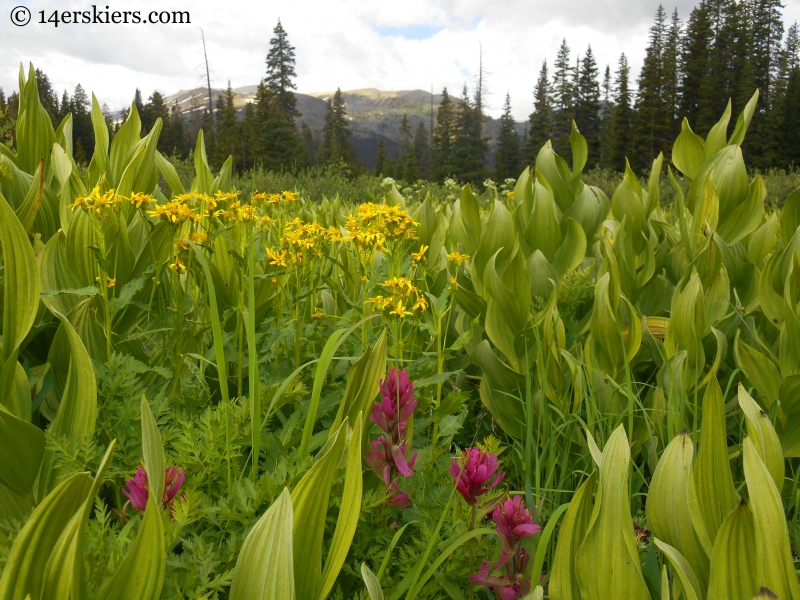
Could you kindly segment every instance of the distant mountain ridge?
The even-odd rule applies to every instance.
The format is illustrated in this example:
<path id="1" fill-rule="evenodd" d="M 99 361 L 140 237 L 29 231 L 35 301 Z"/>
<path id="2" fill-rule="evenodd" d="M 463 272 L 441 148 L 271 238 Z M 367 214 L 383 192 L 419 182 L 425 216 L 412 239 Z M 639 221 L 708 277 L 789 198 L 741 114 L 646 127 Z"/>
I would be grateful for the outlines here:
<path id="1" fill-rule="evenodd" d="M 413 135 L 420 123 L 424 123 L 430 136 L 431 115 L 435 121 L 436 111 L 443 96 L 420 90 L 384 91 L 370 88 L 342 91 L 353 134 L 353 145 L 357 159 L 372 167 L 379 142 L 383 138 L 388 155 L 396 157 L 399 151 L 400 130 L 403 114 L 407 114 Z M 301 114 L 297 119 L 298 124 L 304 121 L 312 131 L 319 132 L 323 129 L 328 100 L 335 92 L 313 92 L 308 94 L 296 93 L 297 109 Z M 166 97 L 165 102 L 171 108 L 176 101 L 184 118 L 190 118 L 193 112 L 206 110 L 208 103 L 208 89 L 203 86 L 189 90 L 182 90 Z M 234 102 L 242 119 L 245 105 L 255 101 L 257 85 L 249 85 L 232 89 L 235 95 Z M 493 156 L 500 125 L 499 120 L 488 117 L 484 126 L 484 135 L 489 138 L 489 151 L 486 165 L 493 165 Z M 225 90 L 212 87 L 212 100 L 215 107 L 217 99 Z M 525 124 L 517 123 L 517 129 L 522 132 Z M 459 104 L 460 98 L 450 96 L 454 103 Z"/>

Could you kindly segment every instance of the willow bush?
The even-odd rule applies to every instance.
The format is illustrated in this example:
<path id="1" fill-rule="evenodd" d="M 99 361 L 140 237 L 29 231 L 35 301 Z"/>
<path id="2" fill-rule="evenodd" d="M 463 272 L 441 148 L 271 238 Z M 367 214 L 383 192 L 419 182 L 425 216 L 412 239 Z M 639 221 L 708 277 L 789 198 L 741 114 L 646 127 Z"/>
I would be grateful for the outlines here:
<path id="1" fill-rule="evenodd" d="M 263 176 L 234 185 L 230 159 L 217 174 L 208 168 L 201 131 L 188 178 L 156 149 L 161 122 L 143 137 L 135 104 L 113 141 L 94 99 L 95 154 L 83 172 L 73 158 L 71 116 L 55 129 L 40 102 L 32 69 L 20 75 L 21 105 L 15 152 L 0 143 L 0 228 L 3 321 L 0 366 L 0 598 L 206 598 L 267 599 L 384 598 L 735 599 L 800 597 L 795 555 L 800 531 L 800 189 L 776 209 L 761 175 L 749 176 L 741 150 L 758 95 L 732 123 L 729 108 L 704 140 L 684 121 L 668 165 L 660 155 L 642 181 L 629 168 L 610 194 L 586 182 L 587 143 L 573 125 L 571 165 L 547 144 L 518 179 L 477 193 L 454 182 L 399 190 L 389 179 L 360 196 L 351 190 L 293 187 Z"/>

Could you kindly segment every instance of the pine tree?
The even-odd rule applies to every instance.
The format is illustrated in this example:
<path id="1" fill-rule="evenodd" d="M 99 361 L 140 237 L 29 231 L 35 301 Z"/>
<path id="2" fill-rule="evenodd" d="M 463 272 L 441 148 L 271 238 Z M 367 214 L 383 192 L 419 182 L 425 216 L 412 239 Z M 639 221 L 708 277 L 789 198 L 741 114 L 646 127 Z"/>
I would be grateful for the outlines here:
<path id="1" fill-rule="evenodd" d="M 615 77 L 614 111 L 611 117 L 610 144 L 608 162 L 610 168 L 620 171 L 624 169 L 626 157 L 631 157 L 633 150 L 633 116 L 631 92 L 629 86 L 630 68 L 624 52 L 620 57 Z"/>
<path id="2" fill-rule="evenodd" d="M 183 120 L 179 106 L 176 99 L 170 111 L 164 119 L 164 124 L 158 142 L 158 148 L 163 154 L 180 157 L 184 156 L 186 145 L 186 141 Z"/>
<path id="3" fill-rule="evenodd" d="M 68 93 L 66 88 L 63 93 L 61 102 L 58 110 L 57 117 L 57 121 L 60 123 L 71 111 L 71 101 Z"/>
<path id="4" fill-rule="evenodd" d="M 430 179 L 431 156 L 430 140 L 428 129 L 422 121 L 417 127 L 414 138 L 414 152 L 418 169 L 418 175 L 420 179 Z"/>
<path id="5" fill-rule="evenodd" d="M 380 137 L 375 158 L 374 174 L 378 176 L 384 176 L 386 169 L 386 157 L 384 137 Z"/>
<path id="6" fill-rule="evenodd" d="M 714 85 L 710 82 L 711 60 L 711 48 L 714 40 L 709 9 L 704 0 L 691 11 L 684 36 L 680 62 L 680 70 L 682 74 L 680 86 L 680 101 L 679 118 L 687 118 L 695 132 L 705 136 L 710 126 L 706 121 L 704 112 L 711 101 L 709 94 Z"/>
<path id="7" fill-rule="evenodd" d="M 614 106 L 612 98 L 612 91 L 613 87 L 612 82 L 610 65 L 606 65 L 602 86 L 602 99 L 600 113 L 600 145 L 598 163 L 602 168 L 610 168 L 609 160 L 611 143 L 611 133 L 613 118 Z"/>
<path id="8" fill-rule="evenodd" d="M 47 75 L 42 70 L 37 68 L 35 72 L 39 97 L 42 104 L 53 122 L 55 127 L 59 126 L 58 118 L 59 106 L 57 96 Z"/>
<path id="9" fill-rule="evenodd" d="M 414 150 L 411 130 L 407 115 L 404 113 L 401 123 L 400 130 L 400 139 L 399 144 L 400 148 L 398 160 L 398 169 L 400 178 L 409 183 L 416 181 L 418 178 L 418 167 Z"/>
<path id="10" fill-rule="evenodd" d="M 229 80 L 226 90 L 217 98 L 217 111 L 218 115 L 216 121 L 218 129 L 215 159 L 216 166 L 220 167 L 228 157 L 232 156 L 236 165 L 240 165 L 239 154 L 240 127 L 237 119 L 234 101 L 235 96 Z"/>
<path id="11" fill-rule="evenodd" d="M 318 146 L 317 141 L 312 131 L 305 121 L 302 121 L 300 128 L 300 156 L 301 154 L 304 166 L 314 166 L 318 152 Z"/>
<path id="12" fill-rule="evenodd" d="M 465 83 L 456 115 L 455 124 L 455 137 L 452 148 L 451 159 L 453 173 L 459 181 L 476 184 L 480 184 L 485 180 L 486 174 L 484 163 L 485 154 L 488 148 L 487 141 L 482 135 L 484 117 L 470 97 Z"/>
<path id="13" fill-rule="evenodd" d="M 169 110 L 166 105 L 162 96 L 158 91 L 154 91 L 144 106 L 140 115 L 143 133 L 148 133 L 154 125 L 157 119 L 161 118 L 163 123 L 169 114 Z"/>
<path id="14" fill-rule="evenodd" d="M 582 61 L 575 98 L 575 119 L 579 129 L 586 139 L 590 164 L 597 162 L 599 157 L 600 137 L 600 87 L 597 79 L 598 71 L 590 45 Z"/>
<path id="15" fill-rule="evenodd" d="M 0 111 L 5 111 L 8 107 L 5 95 L 2 87 L 0 87 Z"/>
<path id="16" fill-rule="evenodd" d="M 94 136 L 89 107 L 91 106 L 89 98 L 81 84 L 77 84 L 72 97 L 71 102 L 73 125 L 73 136 L 76 152 L 74 152 L 78 161 L 77 150 L 77 145 L 79 141 L 84 154 L 86 159 L 91 158 L 94 150 Z"/>
<path id="17" fill-rule="evenodd" d="M 273 31 L 274 36 L 270 41 L 270 49 L 266 58 L 267 70 L 266 82 L 270 89 L 276 97 L 276 101 L 281 111 L 292 120 L 299 115 L 296 109 L 296 98 L 293 92 L 297 88 L 293 80 L 296 76 L 295 63 L 295 48 L 289 43 L 288 36 L 279 19 L 277 24 Z"/>
<path id="18" fill-rule="evenodd" d="M 517 178 L 520 173 L 520 151 L 519 136 L 515 128 L 516 124 L 511 113 L 510 93 L 506 93 L 503 113 L 500 118 L 500 127 L 495 158 L 495 180 L 501 182 L 509 178 Z"/>
<path id="19" fill-rule="evenodd" d="M 144 111 L 144 104 L 141 92 L 139 88 L 136 88 L 134 96 L 134 100 L 133 102 L 135 105 L 138 113 L 141 119 L 141 117 Z"/>
<path id="20" fill-rule="evenodd" d="M 680 131 L 680 122 L 678 115 L 680 84 L 680 47 L 683 27 L 676 8 L 672 15 L 670 26 L 666 37 L 662 63 L 663 82 L 662 95 L 664 105 L 668 113 L 670 138 L 674 138 Z"/>
<path id="21" fill-rule="evenodd" d="M 558 52 L 554 67 L 555 71 L 551 91 L 553 110 L 553 127 L 551 135 L 554 149 L 561 155 L 566 155 L 569 150 L 569 139 L 572 121 L 574 117 L 574 79 L 576 70 L 572 65 L 570 59 L 570 49 L 565 40 L 563 40 Z"/>
<path id="22" fill-rule="evenodd" d="M 353 155 L 351 141 L 352 133 L 347 118 L 347 114 L 341 90 L 338 88 L 332 100 L 328 100 L 323 131 L 324 137 L 322 150 L 324 161 L 329 164 L 337 164 L 342 163 L 351 164 Z"/>
<path id="23" fill-rule="evenodd" d="M 534 110 L 529 119 L 529 130 L 527 142 L 525 146 L 525 152 L 527 164 L 534 165 L 537 154 L 546 141 L 552 137 L 554 122 L 550 94 L 547 64 L 545 60 L 542 66 L 534 94 Z"/>
<path id="24" fill-rule="evenodd" d="M 453 173 L 451 158 L 456 125 L 455 120 L 455 113 L 452 101 L 445 87 L 442 92 L 442 98 L 439 104 L 433 135 L 433 141 L 431 153 L 432 157 L 432 178 L 441 181 Z"/>
<path id="25" fill-rule="evenodd" d="M 298 150 L 298 144 L 292 117 L 288 116 L 281 110 L 278 98 L 266 82 L 262 81 L 257 90 L 255 102 L 255 121 L 252 125 L 249 134 L 254 141 L 255 150 L 254 159 L 266 169 L 276 171 L 296 165 Z"/>
<path id="26" fill-rule="evenodd" d="M 668 155 L 672 142 L 672 120 L 670 116 L 670 108 L 665 100 L 664 85 L 664 57 L 667 34 L 666 23 L 666 14 L 662 6 L 658 6 L 654 24 L 651 28 L 649 42 L 638 84 L 639 89 L 636 100 L 635 139 L 634 153 L 637 162 L 633 168 L 647 169 L 659 153 L 663 152 Z"/>
<path id="27" fill-rule="evenodd" d="M 796 22 L 788 28 L 781 64 L 780 77 L 777 83 L 775 103 L 770 115 L 773 122 L 773 130 L 777 132 L 776 141 L 780 148 L 775 154 L 774 165 L 783 168 L 800 166 L 800 32 Z"/>

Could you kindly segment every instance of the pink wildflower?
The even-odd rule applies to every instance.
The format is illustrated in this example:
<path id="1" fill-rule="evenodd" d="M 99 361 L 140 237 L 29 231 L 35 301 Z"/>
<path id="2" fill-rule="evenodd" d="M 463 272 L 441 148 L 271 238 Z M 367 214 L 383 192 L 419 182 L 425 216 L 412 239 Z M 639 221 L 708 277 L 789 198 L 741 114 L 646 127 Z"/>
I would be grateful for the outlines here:
<path id="1" fill-rule="evenodd" d="M 503 543 L 503 548 L 513 553 L 517 544 L 524 538 L 541 532 L 541 527 L 533 522 L 533 516 L 532 511 L 526 510 L 521 497 L 519 495 L 502 503 L 494 509 L 492 516 L 496 524 L 496 530 Z"/>
<path id="2" fill-rule="evenodd" d="M 408 420 L 419 403 L 413 395 L 413 382 L 409 380 L 408 373 L 404 370 L 398 371 L 394 368 L 388 372 L 386 379 L 380 382 L 381 401 L 372 406 L 371 417 L 377 426 L 392 437 L 393 443 L 398 443 L 404 436 Z"/>
<path id="3" fill-rule="evenodd" d="M 146 470 L 140 466 L 137 471 L 134 477 L 126 482 L 127 490 L 123 488 L 123 493 L 129 500 L 132 507 L 143 512 L 146 508 L 149 495 L 149 485 Z M 162 507 L 164 508 L 171 504 L 173 500 L 178 493 L 185 479 L 185 475 L 184 470 L 175 466 L 170 466 L 165 469 L 165 488 L 161 499 Z"/>
<path id="4" fill-rule="evenodd" d="M 500 465 L 497 456 L 474 447 L 462 451 L 460 457 L 453 457 L 449 472 L 453 478 L 453 483 L 469 505 L 475 505 L 478 501 L 478 497 L 495 487 L 504 477 L 506 473 L 499 473 L 490 483 L 490 480 Z"/>

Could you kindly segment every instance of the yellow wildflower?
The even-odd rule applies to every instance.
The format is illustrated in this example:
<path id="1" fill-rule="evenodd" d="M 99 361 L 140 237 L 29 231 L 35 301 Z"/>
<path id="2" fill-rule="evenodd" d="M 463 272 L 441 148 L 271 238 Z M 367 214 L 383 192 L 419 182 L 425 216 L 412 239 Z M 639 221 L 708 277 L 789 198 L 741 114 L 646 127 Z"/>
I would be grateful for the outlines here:
<path id="1" fill-rule="evenodd" d="M 451 277 L 450 279 L 450 283 L 452 286 L 456 286 L 457 285 L 457 281 L 456 277 Z"/>
<path id="2" fill-rule="evenodd" d="M 107 280 L 107 286 L 109 289 L 115 287 L 116 283 L 116 278 L 111 278 Z"/>
<path id="3" fill-rule="evenodd" d="M 428 303 L 423 296 L 418 296 L 415 303 L 412 308 L 412 310 L 418 310 L 422 312 L 426 311 L 428 307 Z"/>
<path id="4" fill-rule="evenodd" d="M 459 265 L 464 262 L 470 258 L 470 256 L 459 252 L 454 252 L 447 255 L 448 259 L 449 260 Z"/>
<path id="5" fill-rule="evenodd" d="M 270 250 L 268 252 L 268 256 L 269 264 L 277 266 L 287 266 L 286 258 L 287 252 L 286 250 L 282 250 L 278 252 Z"/>
<path id="6" fill-rule="evenodd" d="M 312 318 L 315 319 L 321 319 L 325 317 L 326 316 L 324 313 L 317 310 L 312 314 Z"/>
<path id="7" fill-rule="evenodd" d="M 184 238 L 179 240 L 174 243 L 174 247 L 184 250 L 188 250 L 189 249 L 188 242 L 189 240 Z"/>
<path id="8" fill-rule="evenodd" d="M 283 191 L 281 195 L 286 203 L 292 203 L 296 201 L 298 199 L 295 193 L 291 191 Z"/>
<path id="9" fill-rule="evenodd" d="M 179 275 L 180 275 L 186 272 L 186 266 L 182 263 L 182 259 L 180 255 L 177 256 L 175 263 L 170 264 L 169 267 L 173 270 Z"/>
<path id="10" fill-rule="evenodd" d="M 404 318 L 409 315 L 414 314 L 411 312 L 406 310 L 403 301 L 399 301 L 396 305 L 394 310 L 392 310 L 390 314 L 395 315 L 401 318 Z"/>
<path id="11" fill-rule="evenodd" d="M 132 194 L 127 200 L 138 209 L 144 206 L 148 206 L 153 200 L 149 195 L 142 193 L 138 192 Z"/>
<path id="12" fill-rule="evenodd" d="M 194 243 L 202 245 L 207 242 L 208 236 L 202 232 L 198 232 L 191 235 L 191 239 Z"/>
<path id="13" fill-rule="evenodd" d="M 429 248 L 429 246 L 422 245 L 419 251 L 420 252 L 412 253 L 412 259 L 414 263 L 418 263 L 419 262 L 423 259 L 426 252 Z"/>
<path id="14" fill-rule="evenodd" d="M 270 217 L 266 215 L 265 215 L 260 218 L 259 223 L 260 227 L 264 230 L 268 229 L 270 224 L 275 222 L 275 220 Z"/>

